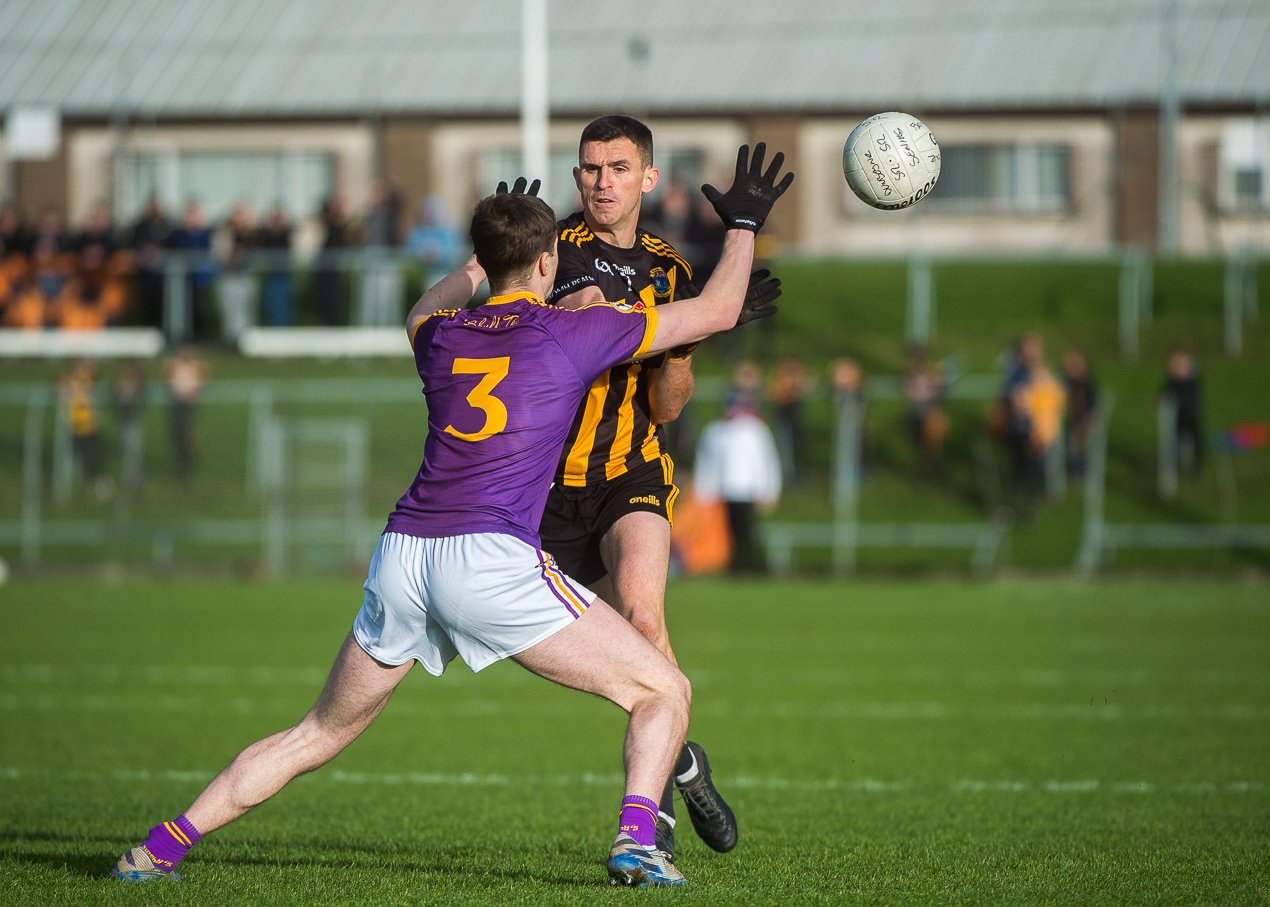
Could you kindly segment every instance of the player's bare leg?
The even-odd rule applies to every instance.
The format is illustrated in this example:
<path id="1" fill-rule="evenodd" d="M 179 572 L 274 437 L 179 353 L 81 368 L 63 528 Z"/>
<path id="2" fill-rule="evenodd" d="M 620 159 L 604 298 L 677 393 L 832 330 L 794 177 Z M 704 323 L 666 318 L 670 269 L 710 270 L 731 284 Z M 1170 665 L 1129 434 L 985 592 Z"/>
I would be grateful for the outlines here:
<path id="1" fill-rule="evenodd" d="M 657 800 L 665 786 L 688 725 L 692 689 L 684 675 L 626 621 L 599 598 L 582 617 L 548 639 L 515 656 L 515 661 L 543 678 L 608 699 L 629 713 L 623 754 L 626 779 L 620 830 L 607 863 L 611 881 L 630 885 L 679 886 L 686 883 L 682 875 L 653 847 Z"/>
<path id="2" fill-rule="evenodd" d="M 609 606 L 598 598 L 583 616 L 559 632 L 514 657 L 515 661 L 534 673 L 565 686 L 605 698 L 629 713 L 624 753 L 627 794 L 656 798 L 668 777 L 688 725 L 691 692 L 688 680 Z"/>
<path id="3" fill-rule="evenodd" d="M 209 785 L 185 813 L 204 834 L 219 828 L 271 797 L 294 778 L 326 764 L 358 737 L 381 712 L 395 688 L 414 665 L 413 660 L 399 666 L 386 666 L 372 659 L 356 642 L 350 633 L 344 642 L 317 702 L 296 726 L 259 741 L 241 752 Z"/>
<path id="4" fill-rule="evenodd" d="M 122 857 L 113 875 L 129 881 L 142 881 L 175 876 L 174 868 L 192 844 L 273 796 L 295 777 L 318 768 L 334 758 L 374 721 L 414 661 L 398 666 L 386 666 L 371 658 L 348 634 L 316 703 L 297 725 L 250 745 L 219 773 L 182 816 L 154 828 L 147 842 Z"/>
<path id="5" fill-rule="evenodd" d="M 678 664 L 670 642 L 665 616 L 665 589 L 669 571 L 670 526 L 665 518 L 657 513 L 638 511 L 624 515 L 613 524 L 601 539 L 600 550 L 608 574 L 595 585 L 596 592 L 607 601 L 674 664 Z"/>
<path id="6" fill-rule="evenodd" d="M 600 551 L 609 574 L 593 586 L 602 597 L 611 596 L 615 608 L 673 663 L 677 663 L 670 641 L 665 614 L 665 588 L 669 569 L 670 527 L 669 522 L 657 513 L 639 511 L 625 514 L 613 524 L 601 540 Z M 738 841 L 738 829 L 733 812 L 714 786 L 706 753 L 699 743 L 684 741 L 677 755 L 673 781 L 686 805 L 692 825 L 702 839 L 714 850 L 724 852 L 732 849 Z M 658 845 L 673 863 L 675 852 L 674 840 L 675 816 L 672 788 L 669 783 L 659 797 Z"/>

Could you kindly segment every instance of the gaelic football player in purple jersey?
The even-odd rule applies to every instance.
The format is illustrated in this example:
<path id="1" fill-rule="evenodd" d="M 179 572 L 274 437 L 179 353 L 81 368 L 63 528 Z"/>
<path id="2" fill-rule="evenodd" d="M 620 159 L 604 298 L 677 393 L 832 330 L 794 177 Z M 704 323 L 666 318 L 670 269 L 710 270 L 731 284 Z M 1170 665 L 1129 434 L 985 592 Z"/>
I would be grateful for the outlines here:
<path id="1" fill-rule="evenodd" d="M 120 857 L 112 875 L 127 882 L 178 878 L 176 867 L 199 839 L 257 807 L 296 777 L 329 762 L 371 724 L 416 661 L 438 676 L 457 654 L 475 671 L 506 657 L 548 680 L 608 699 L 629 714 L 623 749 L 626 778 L 618 829 L 606 866 L 612 883 L 682 887 L 686 879 L 654 847 L 657 800 L 688 727 L 691 688 L 680 671 L 618 613 L 561 572 L 538 544 L 537 526 L 552 471 L 573 411 L 592 380 L 615 363 L 663 351 L 733 327 L 744 304 L 756 230 L 785 186 L 774 181 L 782 156 L 763 175 L 761 145 L 750 169 L 748 148 L 741 149 L 735 186 L 711 199 L 730 228 L 719 266 L 695 304 L 624 313 L 605 303 L 570 311 L 543 304 L 556 272 L 556 224 L 550 208 L 518 184 L 478 202 L 472 218 L 473 259 L 429 290 L 408 316 L 407 329 L 429 409 L 423 464 L 393 512 L 371 559 L 363 601 L 316 703 L 297 725 L 251 744 L 220 772 L 180 816 L 152 827 L 145 841 Z M 461 309 L 487 277 L 492 297 L 476 309 Z"/>

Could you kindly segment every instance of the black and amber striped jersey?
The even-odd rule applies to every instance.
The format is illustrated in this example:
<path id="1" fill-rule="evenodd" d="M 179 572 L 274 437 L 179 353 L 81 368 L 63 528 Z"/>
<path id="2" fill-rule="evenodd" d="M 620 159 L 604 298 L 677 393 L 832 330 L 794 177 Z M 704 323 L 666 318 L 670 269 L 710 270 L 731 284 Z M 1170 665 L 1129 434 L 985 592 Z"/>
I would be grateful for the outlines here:
<path id="1" fill-rule="evenodd" d="M 578 410 L 564 448 L 555 481 L 565 486 L 582 487 L 615 478 L 638 465 L 657 460 L 666 450 L 665 430 L 652 422 L 645 369 L 660 363 L 659 358 L 615 367 L 594 382 Z M 586 225 L 579 211 L 560 222 L 557 277 L 549 303 L 591 286 L 599 287 L 605 299 L 624 309 L 646 308 L 697 295 L 690 265 L 667 241 L 640 229 L 633 248 L 618 248 L 598 238 Z"/>

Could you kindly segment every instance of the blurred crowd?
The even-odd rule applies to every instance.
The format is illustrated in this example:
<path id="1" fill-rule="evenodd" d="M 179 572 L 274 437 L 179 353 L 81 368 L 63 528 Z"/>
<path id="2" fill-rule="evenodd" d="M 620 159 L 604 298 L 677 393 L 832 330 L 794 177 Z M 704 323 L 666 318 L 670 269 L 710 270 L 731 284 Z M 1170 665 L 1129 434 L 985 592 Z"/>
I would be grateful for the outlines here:
<path id="1" fill-rule="evenodd" d="M 193 198 L 174 216 L 159 197 L 152 197 L 133 223 L 115 223 L 106 204 L 94 205 L 79 224 L 68 224 L 62 211 L 49 206 L 32 219 L 12 203 L 0 207 L 0 328 L 87 330 L 119 325 L 164 327 L 171 262 L 178 258 L 189 311 L 186 337 L 211 339 L 214 324 L 235 316 L 230 312 L 243 287 L 234 277 L 251 276 L 253 297 L 259 300 L 259 323 L 268 326 L 288 326 L 303 322 L 335 326 L 349 323 L 344 284 L 350 252 L 366 256 L 388 251 L 417 259 L 430 281 L 455 268 L 467 251 L 463 238 L 440 199 L 424 198 L 407 225 L 400 193 L 383 181 L 376 181 L 361 211 L 353 211 L 342 193 L 327 197 L 312 220 L 297 225 L 280 203 L 258 212 L 250 201 L 240 201 L 219 221 L 211 220 L 202 202 Z M 302 297 L 297 289 L 295 261 L 306 236 L 312 246 L 313 272 Z M 311 312 L 300 313 L 300 305 L 311 305 Z"/>
<path id="2" fill-rule="evenodd" d="M 676 427 L 677 458 L 692 467 L 684 484 L 692 490 L 678 504 L 674 535 L 677 565 L 687 572 L 754 569 L 762 560 L 758 518 L 773 511 L 784 489 L 821 486 L 827 477 L 808 475 L 826 464 L 823 440 L 807 430 L 807 410 L 812 401 L 827 401 L 831 412 L 829 460 L 853 472 L 856 485 L 865 484 L 880 453 L 917 484 L 953 486 L 948 449 L 955 433 L 959 438 L 962 482 L 971 481 L 981 505 L 1008 522 L 1027 526 L 1045 501 L 1060 495 L 1067 482 L 1084 480 L 1103 411 L 1102 389 L 1086 352 L 1070 345 L 1052 362 L 1040 332 L 1026 331 L 1007 344 L 999 357 L 997 383 L 992 391 L 980 382 L 963 397 L 967 404 L 950 406 L 951 389 L 965 377 L 955 356 L 937 360 L 924 345 L 910 347 L 899 375 L 876 376 L 873 386 L 857 358 L 836 357 L 819 376 L 798 357 L 784 357 L 765 366 L 747 358 L 733 364 L 723 396 L 723 413 L 702 427 L 695 447 L 682 442 L 692 425 Z M 1154 403 L 1159 418 L 1159 467 L 1174 474 L 1198 476 L 1205 458 L 1204 396 L 1194 354 L 1181 347 L 1169 350 Z M 893 408 L 875 408 L 877 400 L 899 398 L 899 421 L 891 424 Z M 964 476 L 966 463 L 972 463 L 974 478 Z"/>
<path id="3" fill-rule="evenodd" d="M 129 359 L 104 370 L 99 361 L 86 357 L 75 361 L 58 379 L 57 390 L 61 428 L 69 438 L 74 474 L 93 497 L 102 502 L 120 495 L 122 500 L 132 500 L 142 491 L 144 481 L 153 464 L 147 464 L 145 436 L 146 414 L 158 395 L 167 414 L 170 473 L 183 488 L 192 485 L 199 457 L 198 408 L 211 376 L 210 368 L 190 344 L 182 344 L 160 362 L 158 371 L 151 374 L 143 364 Z"/>
<path id="4" fill-rule="evenodd" d="M 125 322 L 131 305 L 128 277 L 133 268 L 132 250 L 120 245 L 116 231 L 104 206 L 95 206 L 77 230 L 68 228 L 59 209 L 48 208 L 30 225 L 17 208 L 8 205 L 0 210 L 0 322 L 4 327 L 34 329 L 44 328 L 91 329 Z"/>

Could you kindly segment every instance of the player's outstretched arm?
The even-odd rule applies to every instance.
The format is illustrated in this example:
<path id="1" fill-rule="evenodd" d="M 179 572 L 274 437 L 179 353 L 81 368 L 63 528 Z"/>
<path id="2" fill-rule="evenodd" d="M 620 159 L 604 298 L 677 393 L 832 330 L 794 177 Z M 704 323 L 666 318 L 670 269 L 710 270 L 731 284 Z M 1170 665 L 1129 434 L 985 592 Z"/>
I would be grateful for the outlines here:
<path id="1" fill-rule="evenodd" d="M 699 297 L 658 307 L 658 326 L 651 352 L 658 352 L 698 341 L 705 337 L 734 327 L 741 318 L 750 284 L 756 234 L 762 227 L 772 207 L 793 181 L 793 171 L 778 177 L 785 157 L 778 151 L 765 171 L 763 165 L 766 148 L 765 143 L 757 143 L 751 156 L 748 144 L 739 148 L 734 183 L 725 193 L 708 184 L 702 190 L 728 228 L 720 260 Z M 763 292 L 779 289 L 768 284 Z"/>
<path id="2" fill-rule="evenodd" d="M 407 336 L 413 338 L 419 323 L 439 310 L 460 308 L 471 300 L 486 277 L 484 270 L 473 255 L 464 265 L 444 278 L 424 293 L 412 308 L 406 319 Z M 524 177 L 518 177 L 510 187 L 504 180 L 498 183 L 495 194 L 526 194 L 536 197 L 542 181 L 535 179 L 531 182 Z"/>
<path id="3" fill-rule="evenodd" d="M 443 278 L 424 293 L 411 309 L 407 317 L 405 325 L 408 337 L 413 338 L 419 323 L 439 310 L 460 308 L 472 299 L 485 278 L 485 273 L 474 254 L 460 267 Z"/>

